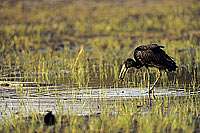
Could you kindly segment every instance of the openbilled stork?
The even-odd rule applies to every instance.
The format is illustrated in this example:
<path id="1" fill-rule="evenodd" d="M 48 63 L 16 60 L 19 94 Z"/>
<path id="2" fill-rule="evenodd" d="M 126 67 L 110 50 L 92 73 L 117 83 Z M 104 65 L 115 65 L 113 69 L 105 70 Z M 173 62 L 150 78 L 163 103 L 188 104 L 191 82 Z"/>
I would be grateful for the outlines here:
<path id="1" fill-rule="evenodd" d="M 172 58 L 166 54 L 166 52 L 161 48 L 164 48 L 165 47 L 157 44 L 149 44 L 147 45 L 141 45 L 136 48 L 134 52 L 134 56 L 135 60 L 131 58 L 128 58 L 124 63 L 122 67 L 119 75 L 119 79 L 123 81 L 125 75 L 129 68 L 134 67 L 138 69 L 142 68 L 144 65 L 147 69 L 148 79 L 148 89 L 149 95 L 153 90 L 156 84 L 162 75 L 161 70 L 170 71 L 175 71 L 178 67 Z M 159 76 L 158 77 L 155 81 L 151 88 L 150 87 L 150 78 L 149 67 L 153 67 L 158 68 L 159 72 Z"/>

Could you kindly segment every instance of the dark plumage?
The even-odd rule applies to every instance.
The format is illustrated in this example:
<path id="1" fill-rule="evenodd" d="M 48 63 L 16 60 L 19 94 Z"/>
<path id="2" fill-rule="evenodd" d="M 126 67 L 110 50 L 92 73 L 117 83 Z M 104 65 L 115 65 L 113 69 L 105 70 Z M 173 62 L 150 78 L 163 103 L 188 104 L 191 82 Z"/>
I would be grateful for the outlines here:
<path id="1" fill-rule="evenodd" d="M 48 125 L 55 125 L 56 121 L 56 118 L 55 117 L 52 113 L 52 111 L 50 111 L 45 115 L 44 120 L 45 124 Z"/>
<path id="2" fill-rule="evenodd" d="M 134 53 L 134 57 L 136 61 L 139 65 L 139 67 L 145 66 L 146 68 L 151 67 L 155 67 L 161 70 L 175 71 L 177 67 L 175 62 L 166 54 L 164 50 L 160 49 L 165 47 L 155 44 L 151 44 L 149 45 L 143 45 L 136 48 Z"/>
<path id="3" fill-rule="evenodd" d="M 162 48 L 164 48 L 165 47 L 157 44 L 150 44 L 148 45 L 142 45 L 137 47 L 134 52 L 134 56 L 135 60 L 129 58 L 125 61 L 123 65 L 119 76 L 120 80 L 123 80 L 128 69 L 128 68 L 133 67 L 137 68 L 138 69 L 144 66 L 147 68 L 148 72 L 148 76 L 150 76 L 148 68 L 151 67 L 155 67 L 159 69 L 159 71 L 160 73 L 160 70 L 171 71 L 175 71 L 177 67 L 178 68 L 176 64 L 171 57 L 170 58 Z M 150 92 L 154 87 L 161 75 L 161 72 L 160 75 L 152 87 L 149 91 Z"/>

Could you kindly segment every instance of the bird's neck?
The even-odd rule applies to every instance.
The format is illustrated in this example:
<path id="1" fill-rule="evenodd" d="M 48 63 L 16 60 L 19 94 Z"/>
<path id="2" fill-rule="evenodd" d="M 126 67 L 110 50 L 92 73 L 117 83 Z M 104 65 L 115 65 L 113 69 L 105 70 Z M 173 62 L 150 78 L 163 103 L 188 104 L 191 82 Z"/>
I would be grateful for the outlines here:
<path id="1" fill-rule="evenodd" d="M 138 60 L 133 60 L 133 67 L 137 68 L 138 69 L 142 67 L 144 65 Z"/>

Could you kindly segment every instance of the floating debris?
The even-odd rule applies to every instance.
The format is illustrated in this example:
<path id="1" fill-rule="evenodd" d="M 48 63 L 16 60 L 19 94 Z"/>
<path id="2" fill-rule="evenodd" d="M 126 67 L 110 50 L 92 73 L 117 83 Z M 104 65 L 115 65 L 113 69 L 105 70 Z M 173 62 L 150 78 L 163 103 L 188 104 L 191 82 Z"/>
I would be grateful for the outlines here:
<path id="1" fill-rule="evenodd" d="M 0 87 L 37 87 L 41 86 L 39 87 L 53 86 L 61 86 L 57 84 L 46 83 L 32 82 L 22 82 L 8 81 L 0 81 Z"/>

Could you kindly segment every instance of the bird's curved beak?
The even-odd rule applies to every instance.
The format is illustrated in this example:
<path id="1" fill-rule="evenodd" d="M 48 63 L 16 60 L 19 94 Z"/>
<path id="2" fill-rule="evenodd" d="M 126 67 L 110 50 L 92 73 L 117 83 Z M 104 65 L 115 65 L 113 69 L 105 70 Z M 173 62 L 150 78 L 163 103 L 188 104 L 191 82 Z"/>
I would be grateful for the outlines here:
<path id="1" fill-rule="evenodd" d="M 128 69 L 124 63 L 123 65 L 120 72 L 119 76 L 119 80 L 122 80 L 122 82 Z"/>

